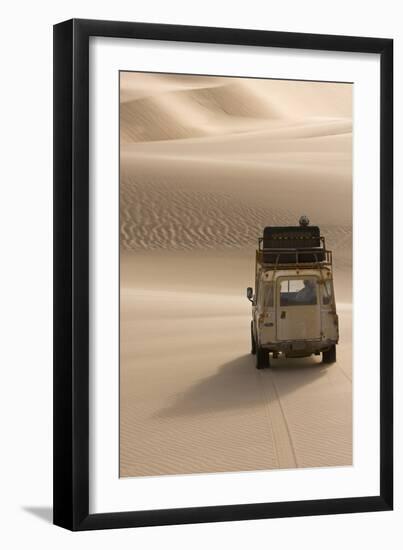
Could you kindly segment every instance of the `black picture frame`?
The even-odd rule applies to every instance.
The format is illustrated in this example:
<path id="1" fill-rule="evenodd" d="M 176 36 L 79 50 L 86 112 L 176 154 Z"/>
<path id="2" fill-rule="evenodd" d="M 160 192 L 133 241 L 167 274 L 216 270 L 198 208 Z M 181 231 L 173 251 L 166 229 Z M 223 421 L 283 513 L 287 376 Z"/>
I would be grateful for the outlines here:
<path id="1" fill-rule="evenodd" d="M 83 530 L 194 523 L 391 510 L 393 505 L 393 214 L 393 43 L 392 39 L 321 35 L 223 28 L 217 28 L 73 19 L 54 26 L 54 524 L 72 530 Z M 89 39 L 93 36 L 252 46 L 273 47 L 380 54 L 381 115 L 380 120 L 380 243 L 380 307 L 380 485 L 378 494 L 371 496 L 334 499 L 234 505 L 94 514 L 89 512 L 89 207 Z"/>

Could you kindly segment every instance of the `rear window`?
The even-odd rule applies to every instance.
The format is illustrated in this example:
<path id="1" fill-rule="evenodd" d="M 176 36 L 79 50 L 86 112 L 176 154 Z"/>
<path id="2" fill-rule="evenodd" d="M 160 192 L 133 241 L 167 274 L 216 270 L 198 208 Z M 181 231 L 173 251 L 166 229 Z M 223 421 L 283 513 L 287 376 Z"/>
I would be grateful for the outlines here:
<path id="1" fill-rule="evenodd" d="M 296 279 L 286 279 L 281 281 L 280 288 L 280 306 L 284 307 L 286 306 L 309 305 L 317 305 L 317 283 L 316 278 L 312 278 Z"/>

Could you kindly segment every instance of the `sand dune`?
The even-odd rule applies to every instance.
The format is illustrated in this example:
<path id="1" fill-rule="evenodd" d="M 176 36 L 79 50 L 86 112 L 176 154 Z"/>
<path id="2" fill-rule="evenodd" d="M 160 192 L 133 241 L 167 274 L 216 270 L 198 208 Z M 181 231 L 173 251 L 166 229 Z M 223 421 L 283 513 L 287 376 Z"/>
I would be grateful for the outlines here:
<path id="1" fill-rule="evenodd" d="M 238 78 L 180 74 L 125 72 L 120 72 L 120 99 L 121 103 L 145 97 L 157 97 L 167 93 L 188 91 L 232 86 L 243 91 L 243 97 L 259 98 L 260 102 L 264 104 L 275 106 L 276 110 L 287 116 L 296 117 L 323 116 L 328 117 L 346 117 L 351 118 L 352 108 L 352 100 L 351 85 L 339 83 L 336 87 L 333 83 L 302 81 L 276 80 L 253 78 Z"/>
<path id="2" fill-rule="evenodd" d="M 140 142 L 123 144 L 121 151 L 124 156 L 140 153 L 147 154 L 163 155 L 167 157 L 180 155 L 185 157 L 194 156 L 204 157 L 226 155 L 235 153 L 244 156 L 251 153 L 266 153 L 264 154 L 299 152 L 316 154 L 320 152 L 339 153 L 351 154 L 351 119 L 328 119 L 316 118 L 314 119 L 279 121 L 273 121 L 259 125 L 245 126 L 243 132 L 228 133 L 222 132 L 216 135 L 210 135 L 207 140 L 191 137 L 179 140 L 160 140 L 150 142 L 146 140 Z M 321 139 L 307 139 L 316 137 Z"/>
<path id="3" fill-rule="evenodd" d="M 251 246 L 265 225 L 294 223 L 302 210 L 318 223 L 327 225 L 326 233 L 331 244 L 343 243 L 343 249 L 351 246 L 351 118 L 345 116 L 331 117 L 338 110 L 329 106 L 330 99 L 335 98 L 334 87 L 327 84 L 316 84 L 315 116 L 304 118 L 296 116 L 297 105 L 304 103 L 298 114 L 307 114 L 306 100 L 312 110 L 312 83 L 302 83 L 176 76 L 139 75 L 139 86 L 130 86 L 130 77 L 123 77 L 125 99 L 121 106 L 121 243 L 124 250 L 171 248 L 180 249 Z M 337 107 L 340 115 L 344 115 L 339 92 Z M 329 204 L 328 186 L 332 186 L 332 209 Z M 317 115 L 326 107 L 328 117 Z M 349 101 L 346 87 L 344 102 L 348 107 Z M 270 94 L 263 95 L 264 87 L 270 87 Z M 137 95 L 128 93 L 130 89 L 137 90 Z M 151 94 L 146 95 L 147 84 Z"/>
<path id="4" fill-rule="evenodd" d="M 204 248 L 209 249 L 254 247 L 265 225 L 285 225 L 294 224 L 302 212 L 308 213 L 321 227 L 330 247 L 335 250 L 336 257 L 351 258 L 351 207 L 343 208 L 344 204 L 349 205 L 350 193 L 347 174 L 333 166 L 331 178 L 324 175 L 330 164 L 314 165 L 310 161 L 305 164 L 281 163 L 260 166 L 252 162 L 249 170 L 247 164 L 206 162 L 196 169 L 197 163 L 188 159 L 175 162 L 155 156 L 151 164 L 143 157 L 125 156 L 121 174 L 121 250 L 155 250 Z M 326 189 L 330 179 L 337 187 L 330 202 Z M 295 207 L 296 184 L 305 190 L 298 195 L 299 210 Z"/>
<path id="5" fill-rule="evenodd" d="M 340 352 L 338 363 L 329 367 L 322 365 L 316 358 L 274 361 L 271 371 L 256 371 L 249 349 L 249 305 L 238 296 L 177 291 L 162 291 L 124 287 L 122 291 L 121 360 L 121 476 L 137 476 L 167 474 L 344 465 L 351 463 L 351 372 L 348 346 Z M 351 333 L 351 309 L 339 308 L 345 345 Z M 149 339 L 150 333 L 154 333 L 158 330 L 158 347 Z"/>
<path id="6" fill-rule="evenodd" d="M 334 93 L 334 86 L 327 84 L 297 83 L 281 81 L 268 81 L 255 79 L 180 77 L 148 74 L 122 73 L 121 80 L 122 94 L 121 109 L 121 143 L 183 139 L 196 137 L 243 133 L 261 128 L 265 129 L 274 123 L 290 121 L 301 121 L 304 125 L 311 116 L 331 118 L 333 113 L 339 119 L 348 118 L 351 108 L 351 98 L 347 85 L 344 95 Z M 139 84 L 134 88 L 130 83 L 134 77 Z"/>
<path id="7" fill-rule="evenodd" d="M 261 202 L 250 200 L 247 195 L 243 201 L 238 197 L 225 192 L 203 192 L 167 183 L 148 181 L 147 186 L 130 181 L 122 183 L 121 187 L 125 197 L 121 204 L 121 247 L 126 250 L 186 249 L 203 248 L 214 249 L 218 247 L 235 248 L 254 247 L 265 225 L 287 225 L 295 223 L 300 214 L 297 210 L 276 209 L 277 200 L 267 206 Z M 327 238 L 329 246 L 351 250 L 351 225 L 322 225 L 322 229 Z M 229 214 L 223 217 L 223 211 Z M 319 201 L 318 208 L 322 206 Z"/>
<path id="8" fill-rule="evenodd" d="M 120 102 L 123 103 L 144 97 L 150 97 L 164 93 L 180 90 L 179 91 L 218 86 L 228 83 L 227 78 L 215 77 L 206 79 L 205 76 L 190 75 L 182 74 L 130 72 L 120 72 Z"/>
<path id="9" fill-rule="evenodd" d="M 120 237 L 121 259 L 121 476 L 127 476 L 344 465 L 352 463 L 351 367 L 352 160 L 351 85 L 178 75 L 121 73 Z M 336 294 L 339 306 L 341 333 L 337 364 L 326 367 L 314 359 L 275 362 L 271 371 L 257 371 L 249 354 L 250 303 L 244 298 L 245 287 L 254 284 L 254 248 L 264 226 L 295 224 L 302 212 L 320 227 L 334 253 Z"/>
<path id="10" fill-rule="evenodd" d="M 144 97 L 121 103 L 121 143 L 179 139 L 227 133 L 242 132 L 255 127 L 264 127 L 268 120 L 280 117 L 275 108 L 262 101 L 259 96 L 255 96 L 240 81 L 234 81 L 229 84 L 172 91 L 148 97 Z"/>

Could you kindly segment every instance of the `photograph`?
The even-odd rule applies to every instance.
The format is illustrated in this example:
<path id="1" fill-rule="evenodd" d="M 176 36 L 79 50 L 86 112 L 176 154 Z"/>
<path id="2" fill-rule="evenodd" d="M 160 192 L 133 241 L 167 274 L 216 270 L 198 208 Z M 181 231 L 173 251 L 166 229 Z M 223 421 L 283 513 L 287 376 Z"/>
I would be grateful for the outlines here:
<path id="1" fill-rule="evenodd" d="M 373 7 L 363 0 L 338 2 L 330 13 L 312 1 L 227 3 L 208 0 L 199 5 L 181 0 L 140 2 L 77 0 L 35 3 L 24 1 L 4 4 L 1 121 L 4 130 L 2 204 L 2 379 L 1 546 L 5 549 L 94 550 L 253 550 L 263 545 L 295 550 L 398 549 L 403 525 L 402 487 L 393 465 L 403 463 L 403 405 L 399 390 L 403 375 L 395 360 L 403 355 L 403 300 L 403 248 L 398 241 L 403 232 L 403 188 L 398 178 L 403 134 L 393 98 L 403 96 L 403 71 L 393 71 L 403 60 L 403 30 L 398 3 L 389 0 Z"/>
<path id="2" fill-rule="evenodd" d="M 353 83 L 273 79 L 212 75 L 121 71 L 119 75 L 119 271 L 120 275 L 119 474 L 120 478 L 310 468 L 345 467 L 354 465 L 352 380 L 353 256 Z"/>

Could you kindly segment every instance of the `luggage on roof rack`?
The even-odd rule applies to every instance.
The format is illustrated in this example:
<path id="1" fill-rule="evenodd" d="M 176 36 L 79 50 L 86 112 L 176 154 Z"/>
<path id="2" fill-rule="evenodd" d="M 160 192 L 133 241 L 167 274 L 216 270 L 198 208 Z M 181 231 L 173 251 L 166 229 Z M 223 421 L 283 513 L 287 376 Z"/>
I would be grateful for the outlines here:
<path id="1" fill-rule="evenodd" d="M 315 248 L 321 246 L 320 239 L 320 230 L 318 226 L 290 226 L 286 227 L 265 227 L 263 234 L 263 249 L 274 248 Z"/>
<path id="2" fill-rule="evenodd" d="M 264 227 L 263 237 L 260 241 L 263 263 L 276 264 L 316 263 L 325 261 L 325 250 L 320 237 L 320 230 L 318 226 L 298 226 L 276 227 Z"/>

